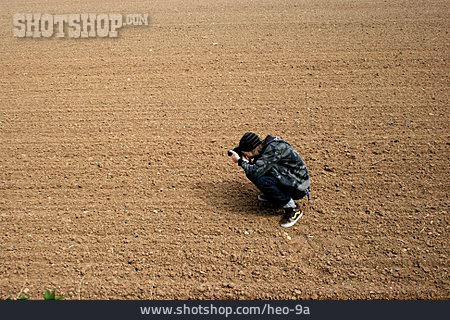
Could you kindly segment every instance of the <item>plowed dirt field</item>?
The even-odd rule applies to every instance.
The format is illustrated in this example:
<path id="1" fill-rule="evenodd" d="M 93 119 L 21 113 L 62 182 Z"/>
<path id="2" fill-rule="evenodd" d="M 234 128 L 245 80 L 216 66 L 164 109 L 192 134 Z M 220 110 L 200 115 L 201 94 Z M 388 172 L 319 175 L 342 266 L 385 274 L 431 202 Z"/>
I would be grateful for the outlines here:
<path id="1" fill-rule="evenodd" d="M 44 288 L 55 289 L 67 299 L 450 299 L 449 258 L 449 166 L 450 2 L 443 0 L 418 1 L 320 0 L 288 1 L 263 0 L 147 1 L 100 0 L 83 3 L 65 0 L 29 1 L 1 1 L 0 7 L 0 299 L 26 294 L 32 299 L 41 299 Z M 257 191 L 225 153 L 247 131 L 281 136 L 299 150 L 312 176 L 312 207 L 292 229 L 279 228 L 280 216 L 256 203 Z M 122 27 L 118 38 L 70 39 L 14 38 L 12 17 L 16 13 L 64 13 L 149 13 L 149 26 Z"/>

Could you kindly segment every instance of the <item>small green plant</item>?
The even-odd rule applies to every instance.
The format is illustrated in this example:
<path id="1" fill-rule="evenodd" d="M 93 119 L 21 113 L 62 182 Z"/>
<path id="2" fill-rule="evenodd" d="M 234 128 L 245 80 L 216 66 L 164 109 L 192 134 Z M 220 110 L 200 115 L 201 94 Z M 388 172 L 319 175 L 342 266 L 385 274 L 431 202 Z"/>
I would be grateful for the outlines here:
<path id="1" fill-rule="evenodd" d="M 49 291 L 47 288 L 44 292 L 44 300 L 61 300 L 65 298 L 62 296 L 56 296 L 56 295 L 55 291 L 57 290 Z"/>
<path id="2" fill-rule="evenodd" d="M 45 289 L 43 296 L 44 300 L 63 300 L 64 298 L 64 296 L 56 296 L 56 290 L 51 291 L 47 289 Z M 20 294 L 14 298 L 14 297 L 10 295 L 5 298 L 1 298 L 0 296 L 0 300 L 29 300 L 30 298 L 26 294 L 22 294 L 18 293 Z"/>

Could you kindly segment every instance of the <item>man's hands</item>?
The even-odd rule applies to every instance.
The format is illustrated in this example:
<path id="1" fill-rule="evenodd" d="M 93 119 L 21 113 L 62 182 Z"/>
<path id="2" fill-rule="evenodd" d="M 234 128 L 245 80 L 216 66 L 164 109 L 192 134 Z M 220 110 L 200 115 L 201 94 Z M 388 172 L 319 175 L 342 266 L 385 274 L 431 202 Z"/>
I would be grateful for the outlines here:
<path id="1" fill-rule="evenodd" d="M 240 157 L 235 151 L 231 150 L 228 152 L 232 155 L 230 156 L 232 161 L 235 163 L 237 163 L 240 158 Z"/>
<path id="2" fill-rule="evenodd" d="M 231 153 L 231 156 L 230 156 L 233 162 L 236 163 L 241 159 L 240 157 L 235 151 L 231 150 L 228 152 Z M 248 160 L 245 156 L 245 154 L 242 159 L 244 161 L 248 162 Z"/>

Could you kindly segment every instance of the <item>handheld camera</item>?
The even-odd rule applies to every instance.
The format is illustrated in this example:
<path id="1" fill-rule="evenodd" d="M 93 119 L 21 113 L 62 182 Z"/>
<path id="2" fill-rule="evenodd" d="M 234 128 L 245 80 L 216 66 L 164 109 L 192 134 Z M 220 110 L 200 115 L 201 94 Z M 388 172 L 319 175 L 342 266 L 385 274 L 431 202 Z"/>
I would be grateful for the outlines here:
<path id="1" fill-rule="evenodd" d="M 239 156 L 240 157 L 241 157 L 242 159 L 243 155 L 241 151 L 238 146 L 236 147 L 235 147 L 227 152 L 228 156 L 232 156 L 231 150 L 232 151 L 236 152 Z"/>

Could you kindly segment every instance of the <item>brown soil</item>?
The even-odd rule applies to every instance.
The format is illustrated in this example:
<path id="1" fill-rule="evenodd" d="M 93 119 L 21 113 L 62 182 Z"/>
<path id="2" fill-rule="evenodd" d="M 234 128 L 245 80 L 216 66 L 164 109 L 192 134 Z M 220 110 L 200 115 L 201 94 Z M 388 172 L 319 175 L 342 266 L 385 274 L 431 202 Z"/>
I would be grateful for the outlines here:
<path id="1" fill-rule="evenodd" d="M 37 300 L 47 287 L 72 299 L 449 299 L 449 161 L 450 5 L 447 0 L 419 1 L 318 0 L 294 1 L 134 1 L 104 0 L 82 5 L 72 1 L 51 0 L 44 2 L 7 1 L 0 4 L 0 254 L 0 299 L 24 293 Z M 286 230 L 278 226 L 280 216 L 257 205 L 257 192 L 238 167 L 231 163 L 225 152 L 247 131 L 281 136 L 293 144 L 306 161 L 312 176 L 313 207 L 296 226 Z M 150 26 L 121 28 L 119 39 L 14 39 L 12 17 L 16 12 L 67 13 L 94 12 L 149 13 Z"/>

